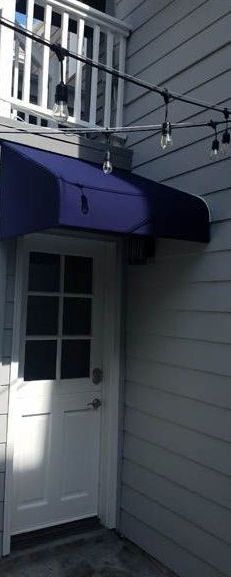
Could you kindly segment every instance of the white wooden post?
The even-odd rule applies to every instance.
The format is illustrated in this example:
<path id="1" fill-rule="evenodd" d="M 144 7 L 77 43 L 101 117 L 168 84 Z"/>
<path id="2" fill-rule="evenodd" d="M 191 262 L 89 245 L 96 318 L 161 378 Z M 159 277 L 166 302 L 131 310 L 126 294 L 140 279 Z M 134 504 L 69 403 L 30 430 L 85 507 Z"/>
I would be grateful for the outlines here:
<path id="1" fill-rule="evenodd" d="M 48 88 L 49 68 L 49 64 L 50 50 L 48 46 L 44 46 L 43 49 L 42 76 L 41 74 L 41 93 L 39 96 L 39 102 L 41 106 L 45 109 L 47 109 L 48 95 Z M 45 8 L 44 21 L 44 39 L 50 42 L 51 28 L 52 12 L 52 8 L 48 3 Z"/>
<path id="2" fill-rule="evenodd" d="M 91 125 L 96 125 L 97 100 L 97 96 L 98 74 L 98 68 L 92 68 L 91 75 L 91 87 L 90 110 L 90 116 L 89 120 Z M 95 25 L 93 35 L 93 61 L 98 63 L 99 57 L 100 30 L 99 25 Z"/>
<path id="3" fill-rule="evenodd" d="M 27 37 L 25 43 L 25 52 L 24 69 L 23 84 L 22 99 L 25 103 L 29 103 L 30 97 L 30 92 L 31 70 L 31 66 L 32 44 L 32 40 Z M 26 25 L 27 29 L 31 32 L 33 31 L 33 24 L 34 4 L 34 0 L 27 0 L 27 16 Z"/>
<path id="4" fill-rule="evenodd" d="M 111 108 L 112 86 L 112 75 L 106 73 L 105 99 L 104 114 L 104 125 L 105 127 L 110 126 L 111 112 Z M 111 68 L 112 67 L 113 59 L 113 46 L 114 38 L 112 33 L 108 31 L 107 36 L 106 66 Z"/>
<path id="5" fill-rule="evenodd" d="M 18 98 L 18 91 L 19 71 L 19 52 L 20 48 L 18 39 L 16 39 L 15 42 L 15 46 L 14 67 L 13 86 L 13 96 L 14 98 Z M 12 114 L 13 118 L 17 118 L 17 109 L 13 109 Z"/>
<path id="6" fill-rule="evenodd" d="M 69 18 L 69 14 L 66 12 L 64 12 L 62 16 L 62 28 L 61 43 L 62 47 L 66 49 L 68 46 L 68 34 Z M 66 82 L 67 78 L 67 59 L 65 58 L 63 62 L 63 74 L 64 82 Z"/>
<path id="7" fill-rule="evenodd" d="M 0 80 L 1 78 L 0 87 L 0 115 L 7 117 L 11 117 L 11 106 L 7 100 L 10 101 L 12 89 L 12 64 L 13 60 L 14 38 L 14 32 L 6 27 L 0 26 Z M 15 21 L 16 0 L 0 0 L 0 11 L 1 17 L 9 20 L 13 22 Z"/>
<path id="8" fill-rule="evenodd" d="M 77 123 L 81 117 L 81 101 L 82 79 L 82 68 L 83 64 L 79 61 L 77 61 L 76 67 L 75 90 L 74 114 L 74 116 Z M 82 55 L 83 53 L 84 34 L 85 22 L 83 19 L 79 19 L 78 23 L 77 38 L 77 54 Z"/>
<path id="9" fill-rule="evenodd" d="M 118 79 L 117 102 L 116 113 L 116 126 L 120 126 L 122 125 L 123 117 L 123 112 L 124 90 L 124 80 L 120 78 L 121 79 Z M 120 38 L 119 51 L 119 71 L 124 72 L 125 68 L 126 43 L 126 39 L 123 37 Z"/>

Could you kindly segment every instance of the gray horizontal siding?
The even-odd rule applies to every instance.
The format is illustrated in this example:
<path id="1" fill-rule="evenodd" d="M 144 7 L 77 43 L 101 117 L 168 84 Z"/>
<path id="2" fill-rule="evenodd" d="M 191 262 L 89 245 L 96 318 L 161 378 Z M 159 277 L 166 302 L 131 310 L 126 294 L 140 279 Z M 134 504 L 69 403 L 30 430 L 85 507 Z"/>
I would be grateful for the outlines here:
<path id="1" fill-rule="evenodd" d="M 168 79 L 167 83 L 169 90 L 177 91 L 181 85 L 181 93 L 193 97 L 203 98 L 202 94 L 206 99 L 207 86 L 219 73 L 219 77 L 230 70 L 229 59 L 230 51 L 229 46 L 224 45 L 218 52 L 213 52 L 205 59 L 197 63 L 196 70 L 192 67 L 189 69 L 185 69 L 177 74 L 177 81 L 175 77 Z M 164 113 L 163 108 L 163 103 L 159 96 L 147 91 L 144 93 L 139 87 L 139 92 L 135 93 L 131 103 L 127 102 L 125 109 L 125 118 L 128 123 L 134 122 L 138 120 L 151 118 L 155 115 L 156 109 L 162 109 L 162 116 L 160 111 L 158 119 L 163 118 Z M 194 113 L 200 113 L 198 109 L 188 105 L 186 110 L 186 105 L 182 104 L 179 110 L 179 116 L 181 111 L 185 111 L 185 118 L 189 117 Z M 174 103 L 174 111 L 180 106 Z M 150 81 L 153 82 L 153 75 Z M 177 113 L 176 118 L 178 119 Z"/>
<path id="2" fill-rule="evenodd" d="M 123 490 L 122 499 L 122 507 L 125 501 L 127 511 L 133 515 L 136 511 L 136 516 L 149 526 L 152 526 L 153 518 L 155 518 L 158 531 L 170 539 L 172 536 L 172 528 L 174 525 L 174 540 L 179 546 L 192 553 L 199 559 L 206 562 L 209 557 L 210 569 L 221 571 L 228 576 L 230 573 L 230 546 L 214 537 L 180 516 L 171 511 L 164 506 L 159 504 L 155 499 L 152 499 L 132 488 L 125 486 Z M 143 480 L 145 488 L 146 483 Z"/>
<path id="3" fill-rule="evenodd" d="M 131 357 L 127 357 L 127 378 L 128 382 L 143 383 L 145 374 L 145 382 L 155 390 L 169 393 L 181 398 L 197 400 L 210 406 L 221 407 L 227 409 L 231 409 L 230 381 L 230 377 L 199 370 L 186 368 L 172 364 L 167 365 L 157 362 Z"/>
<path id="4" fill-rule="evenodd" d="M 137 409 L 127 407 L 125 424 L 126 430 L 131 434 L 140 431 L 140 437 L 148 442 L 156 443 L 161 447 L 165 448 L 172 452 L 194 461 L 199 464 L 221 473 L 230 477 L 231 475 L 231 464 L 230 460 L 231 454 L 231 448 L 229 443 L 226 443 L 215 436 L 204 435 L 197 431 L 181 425 L 174 421 L 168 420 L 145 413 Z"/>
<path id="5" fill-rule="evenodd" d="M 127 431 L 125 435 L 124 450 L 124 459 L 133 462 L 146 469 L 180 487 L 188 491 L 189 504 L 192 493 L 199 497 L 198 504 L 202 497 L 207 505 L 207 514 L 209 514 L 209 502 L 230 512 L 231 508 L 230 483 L 230 478 L 225 474 L 196 461 L 191 458 L 189 454 L 180 454 L 180 448 L 174 449 L 167 445 L 166 446 L 158 444 L 158 438 L 147 440 L 145 437 L 145 432 L 134 434 L 131 428 L 131 432 Z M 220 527 L 218 532 L 222 532 L 222 527 Z M 204 523 L 206 523 L 207 516 L 205 516 Z M 167 494 L 166 499 L 169 499 Z"/>
<path id="6" fill-rule="evenodd" d="M 137 73 L 146 81 L 152 82 L 155 77 L 155 84 L 160 84 L 168 82 L 173 77 L 178 75 L 186 69 L 195 66 L 195 62 L 200 62 L 208 57 L 211 53 L 212 48 L 214 52 L 221 50 L 224 46 L 228 46 L 230 42 L 230 32 L 231 14 L 226 13 L 223 17 L 195 36 L 190 36 L 188 41 L 184 43 L 184 47 L 180 46 L 174 47 L 174 50 L 165 55 L 156 62 L 151 61 L 148 67 L 144 69 L 144 59 L 142 63 L 140 52 L 140 66 L 139 63 Z M 134 100 L 140 94 L 140 88 L 129 85 L 126 94 L 126 104 Z M 155 47 L 153 44 L 152 49 L 155 56 Z M 227 6 L 227 1 L 223 4 Z M 188 34 L 193 31 L 188 30 Z M 133 73 L 135 72 L 133 67 Z"/>
<path id="7" fill-rule="evenodd" d="M 158 515 L 158 528 L 163 533 L 162 516 L 162 507 L 164 510 L 164 515 L 166 518 L 166 536 L 171 530 L 171 523 L 168 523 L 168 517 L 173 518 L 175 529 L 179 523 L 179 537 L 177 537 L 177 531 L 175 531 L 175 540 L 182 546 L 190 550 L 191 538 L 195 548 L 193 552 L 202 559 L 206 558 L 209 548 L 210 563 L 216 567 L 219 552 L 226 560 L 223 565 L 223 570 L 228 573 L 230 566 L 230 520 L 231 512 L 223 509 L 214 504 L 210 504 L 208 516 L 208 503 L 197 495 L 189 494 L 189 492 L 167 480 L 131 462 L 126 461 L 124 464 L 124 479 L 125 493 L 122 498 L 126 501 L 128 494 L 138 494 L 141 501 L 146 497 L 148 506 L 152 507 L 153 502 L 156 509 L 156 515 Z M 142 519 L 150 526 L 150 518 L 147 513 Z M 210 521 L 210 535 L 206 526 L 206 521 Z M 185 539 L 181 538 L 184 531 Z M 181 528 L 181 523 L 184 528 L 183 532 Z M 222 525 L 219 524 L 222 518 Z M 217 523 L 219 528 L 217 531 Z"/>
<path id="8" fill-rule="evenodd" d="M 155 529 L 126 511 L 122 511 L 121 518 L 121 522 L 124 531 L 128 538 L 129 538 L 144 548 L 144 549 L 155 557 L 164 559 L 165 564 L 167 560 L 169 565 L 174 566 L 176 565 L 181 567 L 181 574 L 190 577 L 195 577 L 195 575 L 203 575 L 203 577 L 224 577 L 224 574 L 218 571 L 194 555 L 192 555 L 177 543 L 169 539 L 156 528 Z"/>
<path id="9" fill-rule="evenodd" d="M 150 414 L 155 418 L 162 421 L 173 423 L 193 431 L 199 432 L 217 439 L 231 442 L 230 418 L 230 411 L 223 407 L 218 407 L 199 401 L 171 394 L 169 392 L 160 390 L 158 391 L 150 386 L 133 382 L 128 382 L 126 392 L 126 405 L 136 410 L 144 412 L 146 414 Z"/>
<path id="10" fill-rule="evenodd" d="M 158 471 L 150 471 L 150 469 L 137 464 L 129 460 L 125 460 L 124 465 L 124 484 L 140 493 L 145 495 L 170 511 L 174 512 L 182 518 L 191 522 L 198 527 L 207 531 L 209 521 L 210 530 L 210 534 L 214 536 L 226 544 L 231 544 L 231 536 L 230 532 L 231 520 L 231 511 L 215 503 L 210 502 L 208 508 L 208 500 L 197 494 L 191 493 L 183 487 L 160 475 Z"/>
<path id="11" fill-rule="evenodd" d="M 190 12 L 188 2 L 176 2 L 172 4 L 159 14 L 155 16 L 155 29 L 153 29 L 153 22 L 151 18 L 145 26 L 145 44 L 143 38 L 143 27 L 139 29 L 138 34 L 133 34 L 128 51 L 128 64 L 131 73 L 135 72 L 139 73 L 160 61 L 165 57 L 171 55 L 176 51 L 188 49 L 191 39 L 194 42 L 200 40 L 201 33 L 210 32 L 210 28 L 215 29 L 218 37 L 219 31 L 218 20 L 224 20 L 230 11 L 230 2 L 226 0 L 222 3 L 217 3 L 212 0 L 199 2 L 196 0 L 191 0 L 190 5 Z M 199 54 L 200 58 L 204 55 L 200 45 L 194 57 Z M 206 43 L 203 37 L 203 51 L 206 47 Z M 166 14 L 168 19 L 168 25 L 166 29 Z M 184 65 L 186 55 L 184 53 Z M 182 56 L 180 62 L 183 62 Z"/>
<path id="12" fill-rule="evenodd" d="M 159 54 L 163 57 L 170 45 L 171 50 L 177 45 L 188 39 L 187 21 L 190 20 L 190 24 L 194 23 L 195 32 L 203 26 L 208 25 L 212 15 L 208 11 L 208 5 L 207 0 L 201 0 L 200 4 L 197 0 L 191 1 L 191 8 L 190 12 L 187 2 L 182 3 L 178 2 L 164 2 L 152 3 L 144 2 L 144 8 L 140 5 L 139 9 L 141 13 L 136 12 L 136 20 L 139 15 L 139 24 L 133 33 L 129 43 L 127 57 L 136 61 L 134 57 L 139 52 L 144 54 L 148 46 L 152 47 L 155 42 L 156 58 Z M 217 4 L 214 7 L 214 17 L 224 14 Z M 186 27 L 179 26 L 184 19 Z M 155 27 L 153 27 L 153 16 L 155 16 Z M 198 22 L 198 10 L 200 15 L 200 19 Z M 205 21 L 203 17 L 205 11 L 206 15 Z M 210 6 L 212 6 L 212 0 L 210 0 Z M 148 61 L 145 59 L 145 67 Z M 167 29 L 166 26 L 166 15 L 167 17 Z M 136 25 L 134 20 L 133 25 Z M 145 41 L 144 38 L 144 31 L 145 33 Z"/>
<path id="13" fill-rule="evenodd" d="M 213 221 L 211 242 L 207 245 L 167 240 L 157 240 L 155 258 L 145 267 L 129 267 L 127 283 L 126 366 L 124 432 L 120 529 L 124 534 L 183 577 L 217 577 L 230 575 L 231 559 L 230 529 L 231 525 L 231 438 L 230 433 L 231 403 L 231 219 L 230 158 L 221 157 L 216 163 L 210 162 L 211 130 L 192 129 L 173 132 L 174 147 L 165 151 L 160 150 L 160 133 L 134 133 L 128 136 L 128 147 L 132 150 L 134 171 L 146 177 L 204 197 L 208 203 Z M 229 0 L 219 2 L 194 0 L 161 2 L 137 1 L 132 9 L 132 3 L 126 0 L 118 3 L 116 15 L 132 25 L 133 30 L 128 45 L 127 72 L 180 93 L 230 107 L 230 76 L 231 9 Z M 124 117 L 125 123 L 143 124 L 160 123 L 164 117 L 163 101 L 159 96 L 127 84 Z M 176 101 L 169 106 L 169 120 L 197 122 L 206 121 L 217 115 Z"/>

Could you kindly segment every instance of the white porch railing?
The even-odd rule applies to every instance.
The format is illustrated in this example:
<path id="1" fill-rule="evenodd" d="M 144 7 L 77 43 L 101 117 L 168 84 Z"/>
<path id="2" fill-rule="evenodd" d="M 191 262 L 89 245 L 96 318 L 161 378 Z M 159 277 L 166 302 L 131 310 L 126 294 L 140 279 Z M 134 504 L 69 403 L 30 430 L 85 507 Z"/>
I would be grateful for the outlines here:
<path id="1" fill-rule="evenodd" d="M 126 39 L 130 31 L 125 24 L 110 16 L 75 0 L 27 0 L 26 15 L 16 13 L 16 0 L 0 0 L 1 17 L 13 21 L 53 43 L 57 42 L 70 51 L 124 71 L 125 65 Z M 56 86 L 60 79 L 60 66 L 56 55 L 47 47 L 1 26 L 0 45 L 0 115 L 17 118 L 39 125 L 53 125 L 52 111 Z M 64 79 L 69 87 L 69 125 L 76 124 L 80 126 L 106 126 L 122 124 L 124 82 L 108 74 L 67 56 L 64 63 Z"/>

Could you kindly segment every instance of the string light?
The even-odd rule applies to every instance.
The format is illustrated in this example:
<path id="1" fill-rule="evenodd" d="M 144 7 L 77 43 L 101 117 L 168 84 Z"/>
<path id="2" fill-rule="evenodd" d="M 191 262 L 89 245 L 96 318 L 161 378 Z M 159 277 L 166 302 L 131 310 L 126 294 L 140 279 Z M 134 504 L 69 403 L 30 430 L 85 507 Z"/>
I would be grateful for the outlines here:
<path id="1" fill-rule="evenodd" d="M 105 135 L 106 139 L 106 149 L 103 166 L 103 171 L 105 175 L 108 175 L 112 173 L 113 168 L 111 160 L 110 140 L 110 133 L 109 135 L 106 131 Z"/>
<path id="2" fill-rule="evenodd" d="M 57 45 L 53 45 L 53 49 L 60 63 L 60 83 L 56 87 L 55 98 L 55 102 L 53 108 L 53 117 L 57 120 L 63 121 L 67 121 L 69 115 L 68 106 L 68 87 L 64 82 L 63 67 L 63 63 L 65 56 L 65 50 L 58 43 Z"/>
<path id="3" fill-rule="evenodd" d="M 230 135 L 228 127 L 229 116 L 229 112 L 226 107 L 224 110 L 224 114 L 226 122 L 226 127 L 224 133 L 223 131 L 222 140 L 222 147 L 221 147 L 223 155 L 227 155 L 229 154 L 230 136 Z"/>
<path id="4" fill-rule="evenodd" d="M 53 110 L 53 115 L 56 120 L 63 122 L 68 119 L 68 86 L 64 83 L 63 72 L 63 62 L 65 57 L 69 57 L 103 71 L 111 75 L 146 89 L 163 97 L 165 102 L 165 119 L 162 125 L 144 126 L 134 126 L 106 128 L 97 128 L 91 127 L 83 129 L 84 133 L 89 133 L 94 132 L 105 133 L 108 129 L 107 140 L 108 146 L 105 155 L 103 167 L 105 174 L 110 174 L 112 170 L 111 155 L 109 137 L 109 133 L 124 132 L 131 132 L 151 130 L 161 130 L 161 147 L 164 149 L 173 144 L 172 135 L 172 129 L 182 128 L 211 127 L 215 130 L 215 137 L 212 143 L 210 157 L 216 160 L 220 151 L 227 155 L 229 150 L 230 140 L 230 133 L 228 125 L 229 117 L 231 113 L 227 108 L 223 109 L 218 105 L 205 102 L 176 93 L 144 81 L 134 76 L 130 75 L 84 56 L 74 53 L 58 44 L 52 44 L 47 40 L 23 27 L 16 26 L 14 22 L 0 17 L 0 24 L 34 41 L 47 47 L 56 54 L 60 62 L 61 76 L 60 82 L 56 87 L 55 102 Z M 197 106 L 205 110 L 212 110 L 224 114 L 226 121 L 213 121 L 202 123 L 170 123 L 168 119 L 168 105 L 170 99 Z M 222 137 L 221 148 L 217 135 L 217 126 L 226 124 Z M 75 129 L 70 129 L 70 133 L 81 134 L 81 129 L 76 127 Z"/>
<path id="5" fill-rule="evenodd" d="M 210 126 L 214 129 L 215 133 L 215 136 L 212 142 L 212 144 L 210 154 L 210 158 L 213 160 L 217 159 L 217 157 L 219 153 L 220 145 L 217 134 L 217 123 L 212 120 L 210 122 Z"/>
<path id="6" fill-rule="evenodd" d="M 172 135 L 172 128 L 171 124 L 168 120 L 168 114 L 169 94 L 166 88 L 163 96 L 165 104 L 165 119 L 162 125 L 161 138 L 160 144 L 162 149 L 166 149 L 168 145 L 169 146 L 172 146 L 173 142 Z"/>

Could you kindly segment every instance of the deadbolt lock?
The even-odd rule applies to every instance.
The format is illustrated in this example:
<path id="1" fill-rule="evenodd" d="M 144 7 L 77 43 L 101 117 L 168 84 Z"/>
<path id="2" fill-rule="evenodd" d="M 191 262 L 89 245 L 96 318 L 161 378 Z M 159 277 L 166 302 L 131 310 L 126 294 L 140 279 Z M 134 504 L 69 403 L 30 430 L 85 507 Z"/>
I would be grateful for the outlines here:
<path id="1" fill-rule="evenodd" d="M 94 368 L 92 372 L 92 382 L 97 385 L 103 380 L 103 371 L 99 368 Z"/>

